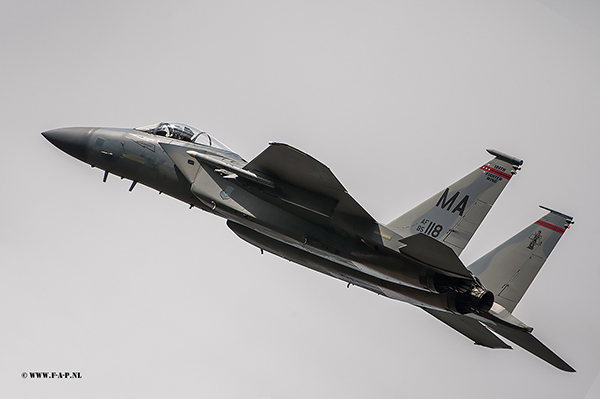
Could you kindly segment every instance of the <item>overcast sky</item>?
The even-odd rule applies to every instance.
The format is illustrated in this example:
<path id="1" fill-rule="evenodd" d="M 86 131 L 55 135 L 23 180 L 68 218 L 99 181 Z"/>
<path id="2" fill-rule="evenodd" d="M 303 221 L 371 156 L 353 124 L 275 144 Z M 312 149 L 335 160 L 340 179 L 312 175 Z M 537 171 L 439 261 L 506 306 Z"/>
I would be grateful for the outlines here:
<path id="1" fill-rule="evenodd" d="M 598 309 L 599 266 L 597 251 L 600 186 L 596 172 L 600 138 L 600 8 L 596 1 L 250 1 L 46 1 L 0 0 L 0 116 L 3 153 L 0 162 L 0 396 L 26 398 L 181 397 L 255 399 L 304 398 L 487 397 L 600 398 L 600 321 Z M 207 131 L 250 161 L 272 141 L 287 142 L 327 164 L 356 200 L 383 224 L 390 221 L 490 159 L 484 149 L 493 148 L 524 159 L 523 169 L 510 183 L 460 258 L 468 264 L 545 214 L 540 204 L 574 216 L 576 224 L 567 232 L 514 313 L 534 329 L 535 335 L 577 370 L 575 374 L 561 372 L 517 347 L 510 352 L 479 347 L 417 308 L 373 294 L 260 251 L 236 237 L 221 220 L 139 185 L 129 194 L 129 182 L 112 176 L 103 185 L 102 172 L 65 155 L 45 140 L 39 132 L 65 126 L 141 127 L 164 120 L 184 122 Z M 22 371 L 80 371 L 82 380 L 23 380 Z"/>

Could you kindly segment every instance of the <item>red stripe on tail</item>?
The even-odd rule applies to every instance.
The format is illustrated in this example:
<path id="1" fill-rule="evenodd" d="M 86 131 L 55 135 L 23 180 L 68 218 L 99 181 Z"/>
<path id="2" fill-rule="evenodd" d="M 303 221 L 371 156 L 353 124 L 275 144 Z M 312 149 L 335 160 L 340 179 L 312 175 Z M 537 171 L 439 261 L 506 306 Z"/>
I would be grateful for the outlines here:
<path id="1" fill-rule="evenodd" d="M 536 224 L 549 229 L 551 230 L 559 233 L 562 234 L 565 232 L 565 229 L 554 225 L 547 222 L 541 221 L 543 220 L 539 220 L 534 224 Z"/>
<path id="2" fill-rule="evenodd" d="M 504 179 L 510 180 L 512 176 L 513 175 L 508 174 L 493 168 L 487 165 L 483 165 L 480 169 L 486 172 L 492 173 L 493 174 L 499 177 L 506 178 Z"/>

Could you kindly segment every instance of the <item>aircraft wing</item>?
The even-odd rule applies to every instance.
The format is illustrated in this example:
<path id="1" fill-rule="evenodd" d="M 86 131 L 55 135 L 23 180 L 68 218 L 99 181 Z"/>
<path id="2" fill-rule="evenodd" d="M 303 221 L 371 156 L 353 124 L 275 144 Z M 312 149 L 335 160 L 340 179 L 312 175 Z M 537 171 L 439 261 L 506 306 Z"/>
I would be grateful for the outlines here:
<path id="1" fill-rule="evenodd" d="M 211 177 L 201 172 L 201 164 L 208 171 L 213 171 L 232 181 L 244 182 L 253 195 L 257 195 L 270 202 L 276 203 L 280 207 L 305 219 L 328 228 L 341 228 L 347 231 L 361 230 L 366 231 L 373 231 L 377 224 L 370 214 L 348 194 L 343 186 L 327 166 L 303 152 L 287 144 L 273 143 L 249 163 L 245 164 L 239 161 L 208 153 L 201 153 L 188 146 L 160 143 L 186 179 L 194 186 L 206 184 L 212 187 Z M 218 195 L 222 188 L 214 186 L 213 191 Z M 252 214 L 248 209 L 236 209 L 246 214 Z M 207 192 L 205 185 L 202 192 Z"/>
<path id="2" fill-rule="evenodd" d="M 334 198 L 338 197 L 340 192 L 345 192 L 345 189 L 327 166 L 298 149 L 286 144 L 280 143 L 270 143 L 270 145 L 260 154 L 248 163 L 244 168 L 248 170 L 257 171 L 281 181 L 287 182 L 297 187 L 330 197 Z"/>
<path id="3" fill-rule="evenodd" d="M 477 345 L 493 348 L 513 349 L 508 345 L 499 338 L 478 321 L 468 317 L 450 313 L 424 308 L 422 309 L 455 330 L 473 341 Z"/>
<path id="4" fill-rule="evenodd" d="M 246 165 L 244 169 L 273 180 L 277 187 L 271 193 L 285 202 L 321 215 L 341 219 L 347 217 L 372 224 L 376 223 L 370 214 L 348 194 L 346 190 L 328 167 L 309 155 L 289 145 L 281 143 L 271 143 L 264 151 Z"/>

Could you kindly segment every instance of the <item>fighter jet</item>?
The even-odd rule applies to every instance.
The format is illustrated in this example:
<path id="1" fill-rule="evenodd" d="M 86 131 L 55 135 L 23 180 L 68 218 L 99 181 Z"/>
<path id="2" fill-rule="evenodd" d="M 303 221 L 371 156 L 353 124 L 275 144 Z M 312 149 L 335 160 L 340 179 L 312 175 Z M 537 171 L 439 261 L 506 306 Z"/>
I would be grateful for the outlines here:
<path id="1" fill-rule="evenodd" d="M 204 211 L 226 218 L 226 225 L 238 236 L 258 248 L 327 275 L 386 297 L 416 305 L 482 347 L 511 349 L 501 336 L 561 370 L 572 372 L 576 371 L 531 334 L 532 328 L 516 318 L 512 313 L 564 232 L 574 222 L 572 217 L 545 207 L 545 215 L 467 267 L 458 258 L 504 188 L 522 166 L 523 160 L 495 150 L 487 150 L 492 159 L 388 224 L 379 223 L 353 199 L 327 166 L 298 149 L 286 144 L 273 142 L 261 153 L 249 162 L 207 133 L 185 124 L 164 122 L 132 129 L 74 127 L 47 131 L 41 134 L 62 151 L 105 172 L 103 181 L 111 174 L 132 180 L 130 192 L 138 182 Z"/>

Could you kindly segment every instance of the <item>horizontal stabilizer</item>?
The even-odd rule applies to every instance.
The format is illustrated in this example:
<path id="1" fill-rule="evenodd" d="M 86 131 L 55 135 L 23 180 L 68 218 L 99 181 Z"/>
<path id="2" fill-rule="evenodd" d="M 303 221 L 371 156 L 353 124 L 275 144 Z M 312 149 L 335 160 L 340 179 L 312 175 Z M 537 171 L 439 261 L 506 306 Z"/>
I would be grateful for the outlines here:
<path id="1" fill-rule="evenodd" d="M 533 328 L 528 326 L 513 315 L 501 305 L 499 303 L 495 302 L 490 309 L 487 314 L 481 315 L 485 318 L 491 321 L 496 324 L 506 324 L 516 328 L 531 332 L 533 331 Z"/>
<path id="2" fill-rule="evenodd" d="M 439 270 L 443 273 L 461 277 L 472 278 L 472 274 L 464 265 L 457 255 L 451 248 L 436 240 L 424 234 L 417 234 L 400 240 L 400 242 L 406 245 L 400 248 L 400 252 L 425 263 Z"/>
<path id="3" fill-rule="evenodd" d="M 575 372 L 575 370 L 548 348 L 529 332 L 522 330 L 515 329 L 510 327 L 498 324 L 488 326 L 497 333 L 529 352 L 561 370 L 569 372 Z"/>
<path id="4" fill-rule="evenodd" d="M 422 308 L 427 312 L 458 332 L 470 339 L 476 344 L 490 348 L 513 349 L 508 345 L 499 338 L 478 321 L 468 317 L 451 313 L 439 311 L 431 309 Z"/>

